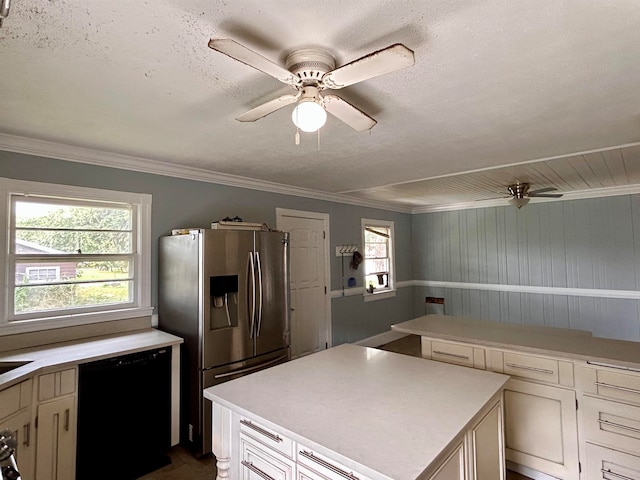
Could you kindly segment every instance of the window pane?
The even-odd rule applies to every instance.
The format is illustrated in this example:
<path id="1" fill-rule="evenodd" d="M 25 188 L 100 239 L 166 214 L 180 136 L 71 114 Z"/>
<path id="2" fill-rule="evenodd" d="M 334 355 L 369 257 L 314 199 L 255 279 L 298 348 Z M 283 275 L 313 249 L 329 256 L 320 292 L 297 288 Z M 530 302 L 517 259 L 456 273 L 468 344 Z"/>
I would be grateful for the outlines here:
<path id="1" fill-rule="evenodd" d="M 16 227 L 61 228 L 67 228 L 83 230 L 91 229 L 110 230 L 132 230 L 132 213 L 130 207 L 115 207 L 64 205 L 51 202 L 35 202 L 15 201 Z"/>
<path id="2" fill-rule="evenodd" d="M 105 281 L 116 282 L 130 277 L 130 260 L 126 259 L 124 260 L 120 259 L 111 261 L 104 260 L 96 261 L 81 261 L 62 259 L 57 260 L 59 261 L 45 263 L 39 262 L 16 262 L 15 279 L 16 285 L 22 285 L 34 283 L 34 278 L 38 278 L 35 283 L 52 282 L 66 282 L 70 281 L 79 282 Z M 50 275 L 45 278 L 38 272 L 46 271 L 51 272 L 55 270 L 58 276 L 54 278 Z"/>
<path id="3" fill-rule="evenodd" d="M 382 272 L 389 272 L 389 260 L 385 258 L 386 259 L 366 259 L 364 263 L 365 263 L 365 274 L 368 275 L 373 273 Z"/>
<path id="4" fill-rule="evenodd" d="M 388 273 L 383 273 L 375 275 L 367 275 L 365 278 L 365 287 L 369 287 L 371 284 L 376 289 L 388 288 L 389 277 Z"/>
<path id="5" fill-rule="evenodd" d="M 369 258 L 374 257 L 388 257 L 387 250 L 387 243 L 381 244 L 372 244 L 370 243 L 366 245 L 365 256 Z"/>
<path id="6" fill-rule="evenodd" d="M 19 314 L 40 311 L 48 311 L 72 308 L 125 303 L 130 303 L 132 299 L 132 280 L 124 281 L 91 283 L 93 284 L 43 285 L 15 288 L 15 313 Z"/>
<path id="7" fill-rule="evenodd" d="M 48 231 L 18 230 L 16 234 L 16 254 L 27 254 L 50 255 L 75 253 L 90 254 L 106 254 L 131 253 L 132 232 L 99 232 L 46 230 Z"/>

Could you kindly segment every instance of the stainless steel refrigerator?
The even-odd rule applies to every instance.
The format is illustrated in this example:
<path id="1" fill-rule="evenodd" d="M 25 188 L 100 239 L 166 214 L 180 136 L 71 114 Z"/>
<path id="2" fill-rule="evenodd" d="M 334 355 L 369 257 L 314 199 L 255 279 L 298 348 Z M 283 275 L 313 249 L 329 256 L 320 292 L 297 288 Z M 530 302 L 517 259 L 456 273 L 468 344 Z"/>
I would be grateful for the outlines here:
<path id="1" fill-rule="evenodd" d="M 289 248 L 288 233 L 238 230 L 196 229 L 186 234 L 161 237 L 159 243 L 159 299 L 159 328 L 184 338 L 181 362 L 181 442 L 198 454 L 211 453 L 211 403 L 203 398 L 202 389 L 290 360 Z"/>

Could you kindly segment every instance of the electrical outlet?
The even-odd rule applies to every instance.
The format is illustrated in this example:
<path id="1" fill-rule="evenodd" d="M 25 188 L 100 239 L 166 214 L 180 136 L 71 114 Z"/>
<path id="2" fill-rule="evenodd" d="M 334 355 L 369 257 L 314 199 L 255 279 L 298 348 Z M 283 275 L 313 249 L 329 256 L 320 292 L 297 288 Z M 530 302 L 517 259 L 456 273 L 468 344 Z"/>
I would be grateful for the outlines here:
<path id="1" fill-rule="evenodd" d="M 425 299 L 425 303 L 436 304 L 444 305 L 445 301 L 446 300 L 442 297 L 426 297 Z"/>
<path id="2" fill-rule="evenodd" d="M 188 426 L 188 438 L 190 442 L 193 442 L 193 426 L 194 425 L 190 424 Z"/>

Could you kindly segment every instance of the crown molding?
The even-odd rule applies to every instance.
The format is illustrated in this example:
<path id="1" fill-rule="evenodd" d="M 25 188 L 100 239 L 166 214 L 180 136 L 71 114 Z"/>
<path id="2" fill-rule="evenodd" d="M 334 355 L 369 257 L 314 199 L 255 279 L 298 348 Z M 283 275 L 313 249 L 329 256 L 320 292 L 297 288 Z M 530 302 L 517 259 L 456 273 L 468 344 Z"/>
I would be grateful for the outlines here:
<path id="1" fill-rule="evenodd" d="M 139 157 L 119 154 L 76 146 L 8 134 L 0 133 L 0 150 L 23 154 L 106 167 L 179 178 L 286 195 L 295 196 L 331 202 L 403 213 L 411 213 L 411 207 L 372 200 L 366 200 L 342 194 L 337 194 L 272 182 L 258 180 L 191 167 L 175 165 L 170 163 Z"/>

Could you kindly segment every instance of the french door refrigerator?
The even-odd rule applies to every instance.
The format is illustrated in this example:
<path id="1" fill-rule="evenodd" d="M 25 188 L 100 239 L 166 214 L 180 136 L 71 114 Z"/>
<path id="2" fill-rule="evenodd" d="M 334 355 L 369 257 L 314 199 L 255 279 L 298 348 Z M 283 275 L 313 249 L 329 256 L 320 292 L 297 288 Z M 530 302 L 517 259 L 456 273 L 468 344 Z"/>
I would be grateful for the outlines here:
<path id="1" fill-rule="evenodd" d="M 161 237 L 159 243 L 159 277 L 158 284 L 159 328 L 184 338 L 181 361 L 181 442 L 199 455 L 211 453 L 211 403 L 203 397 L 203 389 L 286 361 L 290 359 L 289 245 L 288 233 L 239 230 L 194 229 L 185 234 Z"/>

